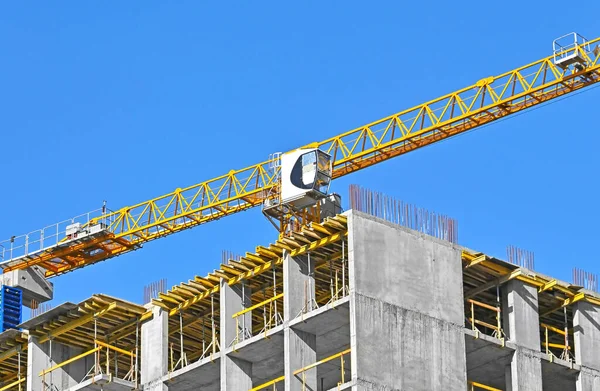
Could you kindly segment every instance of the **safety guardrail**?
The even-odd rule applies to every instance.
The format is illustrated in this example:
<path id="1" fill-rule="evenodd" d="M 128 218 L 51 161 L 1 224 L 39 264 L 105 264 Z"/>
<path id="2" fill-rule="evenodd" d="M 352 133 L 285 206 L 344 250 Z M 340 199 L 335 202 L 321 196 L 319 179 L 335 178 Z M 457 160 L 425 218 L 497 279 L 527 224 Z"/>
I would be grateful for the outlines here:
<path id="1" fill-rule="evenodd" d="M 128 351 L 101 341 L 96 340 L 94 348 L 75 356 L 51 367 L 43 370 L 38 375 L 43 378 L 43 383 L 46 384 L 45 376 L 58 369 L 90 355 L 94 354 L 95 358 L 93 367 L 88 372 L 85 377 L 86 378 L 100 374 L 110 374 L 110 352 L 119 353 L 130 357 L 130 368 L 126 375 L 123 378 L 123 380 L 133 381 L 137 386 L 137 375 L 135 359 L 136 355 L 133 351 Z M 104 367 L 101 358 L 101 353 L 104 352 L 106 360 Z"/>
<path id="2" fill-rule="evenodd" d="M 494 331 L 492 335 L 499 339 L 503 339 L 504 334 L 501 325 L 501 310 L 499 306 L 494 306 L 471 299 L 467 299 L 468 303 L 470 303 L 470 308 L 471 312 L 470 321 L 473 331 L 481 331 L 476 327 L 479 325 L 486 327 Z M 496 321 L 496 325 L 491 324 L 477 319 L 475 319 L 475 306 L 495 312 Z"/>
<path id="3" fill-rule="evenodd" d="M 542 343 L 542 347 L 545 348 L 546 353 L 551 357 L 556 357 L 566 361 L 572 361 L 571 346 L 569 346 L 568 331 L 560 329 L 544 323 L 541 323 L 541 326 L 544 330 L 544 335 L 545 339 Z M 561 344 L 549 342 L 550 338 L 550 332 L 561 335 L 563 338 L 564 343 Z M 561 350 L 561 357 L 556 356 L 550 349 L 553 348 Z"/>
<path id="4" fill-rule="evenodd" d="M 469 381 L 468 384 L 468 391 L 476 391 L 480 390 L 493 391 L 503 391 L 500 389 L 496 388 L 479 383 L 471 381 Z"/>

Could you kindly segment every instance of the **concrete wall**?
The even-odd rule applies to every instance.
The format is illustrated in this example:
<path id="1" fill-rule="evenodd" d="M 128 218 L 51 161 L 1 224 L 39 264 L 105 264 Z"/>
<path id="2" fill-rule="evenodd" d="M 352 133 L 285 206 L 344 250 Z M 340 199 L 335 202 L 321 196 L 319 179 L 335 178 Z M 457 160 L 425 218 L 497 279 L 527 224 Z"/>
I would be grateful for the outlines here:
<path id="1" fill-rule="evenodd" d="M 466 385 L 466 364 L 463 326 L 464 318 L 461 250 L 449 243 L 405 229 L 354 211 L 349 216 L 349 249 L 351 316 L 355 326 L 351 326 L 353 378 L 360 389 L 413 390 L 463 390 Z"/>

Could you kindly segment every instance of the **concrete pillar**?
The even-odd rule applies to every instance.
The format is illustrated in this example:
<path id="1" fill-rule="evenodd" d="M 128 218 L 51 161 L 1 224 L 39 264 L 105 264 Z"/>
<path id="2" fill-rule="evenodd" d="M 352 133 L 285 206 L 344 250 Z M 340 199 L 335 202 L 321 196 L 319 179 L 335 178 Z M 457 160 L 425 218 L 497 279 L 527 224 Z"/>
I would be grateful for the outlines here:
<path id="1" fill-rule="evenodd" d="M 221 365 L 220 369 L 221 387 L 221 391 L 246 391 L 252 388 L 252 363 L 233 357 L 225 353 L 235 340 L 237 335 L 236 322 L 232 315 L 242 310 L 251 306 L 251 292 L 249 288 L 240 284 L 230 286 L 226 280 L 222 279 L 220 293 L 220 331 Z M 238 320 L 238 327 L 245 327 L 250 331 L 252 328 L 251 311 L 240 316 Z M 239 341 L 243 340 L 243 330 L 239 329 Z"/>
<path id="2" fill-rule="evenodd" d="M 284 320 L 288 321 L 297 317 L 302 313 L 308 312 L 315 308 L 314 300 L 316 300 L 315 293 L 314 271 L 315 261 L 308 256 L 291 257 L 285 254 L 283 267 L 284 271 L 283 275 L 284 281 Z"/>
<path id="3" fill-rule="evenodd" d="M 30 336 L 28 344 L 27 381 L 27 391 L 38 391 L 48 388 L 43 386 L 44 383 L 53 389 L 63 390 L 76 385 L 83 381 L 88 371 L 93 368 L 94 362 L 94 354 L 82 358 L 72 363 L 57 369 L 43 377 L 38 376 L 42 370 L 50 368 L 82 353 L 83 349 L 71 347 L 54 341 L 47 341 L 40 344 L 37 337 Z"/>
<path id="4" fill-rule="evenodd" d="M 247 361 L 232 357 L 226 354 L 222 354 L 221 361 L 221 391 L 247 391 L 253 388 L 252 379 L 252 363 Z"/>
<path id="5" fill-rule="evenodd" d="M 600 389 L 600 378 L 591 373 L 593 371 L 587 371 L 586 368 L 590 368 L 596 370 L 600 370 L 600 307 L 587 302 L 580 301 L 576 303 L 573 308 L 574 312 L 573 321 L 574 330 L 575 362 L 582 366 L 577 381 L 577 391 L 597 390 Z"/>
<path id="6" fill-rule="evenodd" d="M 295 376 L 293 374 L 294 372 L 317 361 L 316 350 L 316 336 L 312 334 L 287 327 L 284 331 L 284 348 L 285 366 L 284 370 L 285 378 L 285 391 L 317 391 L 317 367 Z"/>
<path id="7" fill-rule="evenodd" d="M 141 325 L 141 363 L 141 376 L 140 380 L 144 390 L 159 391 L 165 391 L 169 389 L 162 381 L 162 377 L 168 373 L 168 318 L 169 320 L 168 312 L 157 306 L 152 308 L 153 314 L 153 318 Z"/>
<path id="8" fill-rule="evenodd" d="M 503 328 L 508 340 L 516 344 L 517 348 L 513 355 L 511 363 L 505 370 L 507 391 L 542 391 L 542 371 L 541 358 L 534 352 L 539 352 L 541 348 L 537 288 L 518 280 L 511 280 L 502 287 L 502 306 Z"/>
<path id="9" fill-rule="evenodd" d="M 252 313 L 248 312 L 238 317 L 237 322 L 233 315 L 238 312 L 251 306 L 251 288 L 240 283 L 232 286 L 222 279 L 220 293 L 220 323 L 221 337 L 220 344 L 222 351 L 231 346 L 238 337 L 238 343 L 244 340 L 244 329 L 251 333 L 252 327 Z"/>

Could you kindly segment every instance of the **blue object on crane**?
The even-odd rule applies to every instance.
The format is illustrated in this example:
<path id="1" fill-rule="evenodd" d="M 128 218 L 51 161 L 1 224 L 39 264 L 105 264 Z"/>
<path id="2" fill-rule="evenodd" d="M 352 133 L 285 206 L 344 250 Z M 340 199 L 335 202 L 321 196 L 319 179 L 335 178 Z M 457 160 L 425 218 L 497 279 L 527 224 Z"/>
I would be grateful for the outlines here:
<path id="1" fill-rule="evenodd" d="M 2 289 L 0 293 L 0 317 L 2 322 L 1 327 L 1 331 L 3 332 L 9 329 L 18 329 L 18 325 L 22 322 L 22 311 L 23 307 L 22 302 L 22 290 L 18 288 L 2 285 Z"/>

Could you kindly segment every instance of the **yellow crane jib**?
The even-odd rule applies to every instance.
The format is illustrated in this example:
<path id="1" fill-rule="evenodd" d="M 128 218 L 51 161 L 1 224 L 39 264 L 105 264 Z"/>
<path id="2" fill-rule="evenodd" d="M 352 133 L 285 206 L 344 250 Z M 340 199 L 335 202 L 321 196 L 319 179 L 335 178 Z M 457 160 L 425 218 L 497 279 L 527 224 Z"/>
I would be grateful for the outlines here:
<path id="1" fill-rule="evenodd" d="M 470 130 L 582 89 L 600 81 L 600 38 L 589 40 L 573 32 L 554 41 L 552 55 L 502 74 L 484 78 L 472 85 L 325 140 L 308 145 L 297 150 L 319 150 L 329 157 L 331 165 L 330 179 L 334 179 Z M 159 197 L 115 211 L 104 210 L 70 229 L 70 236 L 59 228 L 54 245 L 46 246 L 39 244 L 32 247 L 31 238 L 20 237 L 0 243 L 0 265 L 6 271 L 22 269 L 36 265 L 44 268 L 46 276 L 50 277 L 63 273 L 137 249 L 146 242 L 264 204 L 265 200 L 281 199 L 282 154 L 265 161 L 189 187 L 179 189 Z"/>

